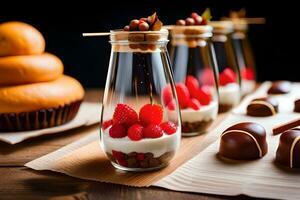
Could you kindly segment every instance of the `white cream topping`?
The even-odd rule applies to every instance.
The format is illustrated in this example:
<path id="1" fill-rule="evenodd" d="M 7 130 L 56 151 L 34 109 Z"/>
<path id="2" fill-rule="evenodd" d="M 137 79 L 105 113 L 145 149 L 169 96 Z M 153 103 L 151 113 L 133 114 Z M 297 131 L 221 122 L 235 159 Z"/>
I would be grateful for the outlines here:
<path id="1" fill-rule="evenodd" d="M 242 80 L 241 86 L 242 88 L 242 95 L 245 95 L 251 93 L 253 91 L 254 91 L 256 83 L 254 80 Z"/>
<path id="2" fill-rule="evenodd" d="M 180 133 L 180 128 L 178 128 L 176 132 L 174 134 L 170 135 L 164 134 L 162 137 L 153 139 L 148 138 L 142 139 L 138 141 L 134 141 L 130 140 L 127 136 L 123 138 L 113 138 L 109 136 L 109 128 L 108 128 L 104 131 L 101 143 L 103 148 L 105 152 L 112 152 L 112 150 L 119 151 L 120 151 L 126 154 L 133 152 L 142 153 L 147 153 L 149 152 L 154 154 L 154 157 L 158 157 L 165 153 L 171 151 L 175 151 L 179 149 L 180 143 L 181 134 Z"/>
<path id="3" fill-rule="evenodd" d="M 224 86 L 220 86 L 219 88 L 220 104 L 223 105 L 232 105 L 234 106 L 238 104 L 240 100 L 240 92 L 239 85 L 236 83 L 231 83 Z"/>
<path id="4" fill-rule="evenodd" d="M 192 122 L 207 121 L 216 119 L 218 112 L 218 106 L 217 102 L 212 102 L 208 105 L 205 105 L 201 106 L 199 110 L 194 110 L 190 108 L 186 109 L 182 109 L 181 112 L 182 121 L 185 122 Z M 168 110 L 167 115 L 170 120 L 170 121 L 174 121 L 179 118 L 177 118 L 177 112 Z"/>

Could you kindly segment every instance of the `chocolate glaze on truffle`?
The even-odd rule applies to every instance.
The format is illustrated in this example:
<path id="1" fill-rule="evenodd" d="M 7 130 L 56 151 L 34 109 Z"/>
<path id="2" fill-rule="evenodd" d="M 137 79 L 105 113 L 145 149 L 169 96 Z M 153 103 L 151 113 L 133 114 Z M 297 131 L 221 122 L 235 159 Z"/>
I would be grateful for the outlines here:
<path id="1" fill-rule="evenodd" d="M 260 98 L 252 100 L 248 106 L 247 107 L 247 115 L 252 116 L 259 117 L 263 117 L 275 115 L 278 111 L 278 102 L 276 99 L 269 97 L 265 97 L 267 98 Z"/>
<path id="2" fill-rule="evenodd" d="M 294 112 L 300 112 L 300 99 L 299 99 L 295 101 L 294 104 Z"/>
<path id="3" fill-rule="evenodd" d="M 245 123 L 240 123 L 232 126 L 227 129 L 222 133 L 220 141 L 219 154 L 220 156 L 236 160 L 250 160 L 257 159 L 263 157 L 267 153 L 266 132 L 264 128 L 260 125 L 256 123 L 250 122 L 243 122 Z"/>
<path id="4" fill-rule="evenodd" d="M 295 128 L 297 129 L 292 129 L 285 132 L 280 136 L 280 140 L 279 145 L 277 149 L 275 161 L 285 166 L 292 168 L 300 168 L 300 129 Z"/>
<path id="5" fill-rule="evenodd" d="M 288 81 L 276 81 L 275 83 L 274 81 L 268 91 L 268 94 L 286 94 L 290 92 L 291 90 L 291 83 Z"/>

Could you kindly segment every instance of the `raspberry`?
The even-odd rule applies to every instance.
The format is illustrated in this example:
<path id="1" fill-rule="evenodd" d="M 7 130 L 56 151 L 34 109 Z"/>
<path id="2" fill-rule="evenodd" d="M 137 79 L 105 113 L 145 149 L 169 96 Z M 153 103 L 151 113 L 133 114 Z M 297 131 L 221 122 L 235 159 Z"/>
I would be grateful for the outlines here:
<path id="1" fill-rule="evenodd" d="M 145 157 L 144 153 L 138 153 L 137 156 L 137 160 L 141 161 L 145 159 Z"/>
<path id="2" fill-rule="evenodd" d="M 133 125 L 128 129 L 127 134 L 130 139 L 134 141 L 137 141 L 142 139 L 143 137 L 143 127 L 139 124 L 135 124 Z"/>
<path id="3" fill-rule="evenodd" d="M 214 73 L 212 69 L 208 68 L 206 68 L 202 70 L 202 72 L 199 77 L 199 80 L 201 80 L 201 84 L 204 85 L 214 85 L 215 83 Z"/>
<path id="4" fill-rule="evenodd" d="M 168 103 L 167 108 L 170 110 L 175 110 L 176 106 L 175 100 L 173 99 L 172 101 Z"/>
<path id="5" fill-rule="evenodd" d="M 153 124 L 151 124 L 145 128 L 144 129 L 143 134 L 145 138 L 158 138 L 162 136 L 163 135 L 163 131 L 159 125 Z"/>
<path id="6" fill-rule="evenodd" d="M 249 80 L 254 80 L 255 78 L 254 71 L 252 69 L 248 68 L 243 68 L 241 71 L 241 73 L 242 79 Z"/>
<path id="7" fill-rule="evenodd" d="M 195 12 L 194 12 L 192 13 L 191 13 L 190 17 L 194 18 L 194 19 L 200 16 Z"/>
<path id="8" fill-rule="evenodd" d="M 162 91 L 162 97 L 164 105 L 168 105 L 169 102 L 172 101 L 173 97 L 173 93 L 172 92 L 171 87 L 172 86 L 168 85 L 164 87 Z"/>
<path id="9" fill-rule="evenodd" d="M 189 17 L 190 18 L 186 18 L 185 21 L 187 26 L 195 25 L 195 20 L 193 18 Z"/>
<path id="10" fill-rule="evenodd" d="M 126 131 L 125 127 L 120 124 L 115 124 L 117 125 L 113 125 L 109 130 L 109 135 L 113 138 L 121 138 L 126 136 Z"/>
<path id="11" fill-rule="evenodd" d="M 149 30 L 149 26 L 147 22 L 143 21 L 140 20 L 139 26 L 138 26 L 140 31 L 148 31 Z"/>
<path id="12" fill-rule="evenodd" d="M 200 16 L 199 16 L 195 18 L 194 17 L 195 23 L 195 25 L 201 25 L 203 20 L 204 19 Z"/>
<path id="13" fill-rule="evenodd" d="M 160 125 L 160 126 L 165 133 L 169 135 L 173 134 L 175 133 L 177 129 L 177 125 L 172 122 L 167 121 L 169 122 L 165 122 L 161 124 Z"/>
<path id="14" fill-rule="evenodd" d="M 195 97 L 196 94 L 199 87 L 199 83 L 197 79 L 194 77 L 190 75 L 186 77 L 186 79 L 185 83 L 191 96 L 194 97 Z"/>
<path id="15" fill-rule="evenodd" d="M 204 18 L 203 17 L 200 25 L 207 25 L 207 19 Z"/>
<path id="16" fill-rule="evenodd" d="M 104 121 L 102 124 L 102 126 L 103 130 L 104 130 L 111 126 L 113 122 L 113 120 L 106 120 L 108 121 Z"/>
<path id="17" fill-rule="evenodd" d="M 196 99 L 195 98 L 191 98 L 193 99 L 190 99 L 188 106 L 188 107 L 193 109 L 194 110 L 199 110 L 201 106 L 200 102 Z"/>
<path id="18" fill-rule="evenodd" d="M 123 152 L 119 151 L 112 150 L 112 154 L 115 159 L 121 160 L 125 159 L 125 154 Z"/>
<path id="19" fill-rule="evenodd" d="M 182 83 L 177 83 L 176 86 L 176 91 L 180 107 L 183 109 L 187 107 L 189 101 L 190 95 L 187 87 Z"/>
<path id="20" fill-rule="evenodd" d="M 212 98 L 211 95 L 209 87 L 203 86 L 202 87 L 198 89 L 198 92 L 196 96 L 195 97 L 200 103 L 202 105 L 208 105 L 210 102 Z"/>
<path id="21" fill-rule="evenodd" d="M 163 118 L 163 110 L 161 106 L 160 105 L 150 104 L 145 104 L 141 109 L 139 113 L 139 118 L 142 125 L 146 126 L 150 124 L 160 124 Z"/>
<path id="22" fill-rule="evenodd" d="M 228 68 L 227 68 L 220 74 L 219 81 L 221 86 L 224 86 L 230 83 L 232 83 L 236 82 L 236 77 L 235 73 L 232 69 Z"/>
<path id="23" fill-rule="evenodd" d="M 127 127 L 132 126 L 130 125 L 134 124 L 138 122 L 138 116 L 136 112 L 129 106 L 125 104 L 117 104 L 117 105 L 114 112 L 113 117 L 113 124 L 123 124 Z"/>

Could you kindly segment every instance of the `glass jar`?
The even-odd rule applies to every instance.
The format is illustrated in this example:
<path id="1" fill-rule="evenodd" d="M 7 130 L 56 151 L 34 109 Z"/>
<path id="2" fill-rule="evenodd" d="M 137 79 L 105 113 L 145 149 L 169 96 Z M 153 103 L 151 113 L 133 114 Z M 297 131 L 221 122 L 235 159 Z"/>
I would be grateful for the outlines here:
<path id="1" fill-rule="evenodd" d="M 213 34 L 212 41 L 214 48 L 216 56 L 219 73 L 219 113 L 226 112 L 230 110 L 240 102 L 241 92 L 240 76 L 239 69 L 237 65 L 234 53 L 232 42 L 229 35 L 233 32 L 233 26 L 232 22 L 228 21 L 212 21 L 209 23 L 213 28 Z"/>
<path id="2" fill-rule="evenodd" d="M 179 102 L 181 110 L 182 122 L 182 135 L 187 136 L 193 136 L 207 132 L 208 129 L 217 116 L 218 110 L 218 99 L 217 70 L 215 57 L 212 45 L 210 39 L 212 35 L 212 27 L 204 25 L 202 26 L 174 26 L 171 30 L 171 60 L 174 78 Z"/>
<path id="3" fill-rule="evenodd" d="M 233 34 L 232 35 L 232 40 L 235 53 L 239 69 L 240 69 L 242 81 L 241 80 L 242 91 L 242 95 L 244 95 L 250 93 L 255 89 L 256 81 L 256 71 L 254 59 L 251 48 L 248 38 L 247 32 L 248 30 L 248 25 L 246 21 L 241 19 L 232 19 L 234 30 Z"/>
<path id="4" fill-rule="evenodd" d="M 168 34 L 167 30 L 163 29 L 160 31 L 111 31 L 110 40 L 112 47 L 109 67 L 104 94 L 101 121 L 101 142 L 102 148 L 110 160 L 113 166 L 119 169 L 129 171 L 147 171 L 157 169 L 166 166 L 175 154 L 179 147 L 181 138 L 181 123 L 176 94 L 170 68 L 169 56 L 166 47 Z M 163 101 L 162 91 L 167 91 L 167 98 L 174 103 L 172 113 L 169 112 Z"/>

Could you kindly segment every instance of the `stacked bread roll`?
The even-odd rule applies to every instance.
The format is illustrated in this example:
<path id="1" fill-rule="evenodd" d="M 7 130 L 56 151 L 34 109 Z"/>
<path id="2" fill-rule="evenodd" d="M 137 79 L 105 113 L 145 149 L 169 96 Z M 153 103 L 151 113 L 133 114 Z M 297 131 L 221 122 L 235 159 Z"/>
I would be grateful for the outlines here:
<path id="1" fill-rule="evenodd" d="M 8 22 L 0 24 L 0 132 L 23 131 L 47 128 L 64 124 L 73 119 L 77 113 L 84 96 L 84 90 L 80 83 L 76 80 L 68 76 L 63 75 L 63 64 L 59 58 L 54 55 L 49 53 L 45 53 L 45 41 L 41 33 L 36 29 L 30 25 L 20 22 Z"/>

